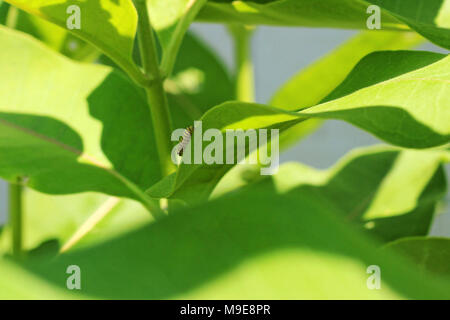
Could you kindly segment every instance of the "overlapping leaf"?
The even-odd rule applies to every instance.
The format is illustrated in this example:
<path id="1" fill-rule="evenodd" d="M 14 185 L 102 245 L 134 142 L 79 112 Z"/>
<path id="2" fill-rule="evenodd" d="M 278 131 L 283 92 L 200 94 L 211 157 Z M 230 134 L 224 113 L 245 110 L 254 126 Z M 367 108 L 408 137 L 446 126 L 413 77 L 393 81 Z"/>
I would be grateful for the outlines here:
<path id="1" fill-rule="evenodd" d="M 396 50 L 409 49 L 414 47 L 423 41 L 423 38 L 413 33 L 399 32 L 381 32 L 365 32 L 353 37 L 327 55 L 298 73 L 281 86 L 276 92 L 270 102 L 270 105 L 287 110 L 298 110 L 313 106 L 319 103 L 329 95 L 346 77 L 355 65 L 364 57 L 372 52 L 384 50 Z M 280 138 L 280 148 L 283 149 L 298 141 L 298 139 L 317 128 L 323 122 L 319 119 L 309 119 L 284 132 Z"/>
<path id="2" fill-rule="evenodd" d="M 232 99 L 234 87 L 226 70 L 208 48 L 193 36 L 189 35 L 184 40 L 182 47 L 184 53 L 178 61 L 172 78 L 168 80 L 166 86 L 169 91 L 169 97 L 176 127 L 185 127 L 189 125 L 211 106 L 225 100 Z M 60 196 L 50 196 L 30 191 L 26 195 L 26 210 L 30 212 L 26 223 L 27 237 L 25 245 L 26 249 L 33 249 L 45 242 L 54 246 L 48 249 L 55 250 L 65 242 L 95 209 L 105 197 L 100 195 Z M 111 221 L 120 221 L 122 228 L 135 222 L 139 223 L 142 211 L 135 206 L 127 205 L 124 209 L 122 204 L 111 213 Z M 108 230 L 107 234 L 113 232 L 107 221 L 106 223 L 102 223 L 101 230 Z M 146 177 L 148 185 L 143 185 L 144 188 L 155 182 L 156 177 Z M 66 201 L 71 202 L 71 208 L 67 208 L 62 204 Z M 137 106 L 125 104 L 124 106 L 132 110 Z M 99 232 L 97 227 L 93 232 L 97 239 Z M 82 130 L 89 130 L 93 136 L 92 127 L 87 127 Z M 131 164 L 129 170 L 140 170 Z M 141 122 L 143 126 L 147 127 L 144 118 Z M 120 220 L 120 217 L 126 217 L 125 222 Z M 150 172 L 157 173 L 156 167 Z M 190 112 L 191 108 L 195 108 L 196 112 Z M 146 150 L 149 154 L 153 154 L 152 150 Z M 143 105 L 143 101 L 139 100 L 138 104 Z M 152 166 L 152 159 L 147 165 Z M 134 208 L 132 212 L 127 208 Z M 141 141 L 145 147 L 145 141 Z M 147 146 L 151 149 L 151 143 Z M 34 223 L 39 220 L 39 224 Z M 134 137 L 133 141 L 137 142 Z"/>
<path id="3" fill-rule="evenodd" d="M 306 119 L 314 118 L 339 119 L 345 120 L 366 130 L 390 143 L 413 148 L 421 148 L 432 147 L 448 143 L 450 139 L 450 113 L 448 108 L 450 99 L 450 57 L 434 53 L 401 51 L 399 52 L 381 52 L 369 55 L 359 63 L 342 84 L 328 98 L 334 100 L 296 112 L 260 105 L 235 102 L 226 103 L 210 110 L 202 118 L 204 131 L 210 128 L 216 128 L 223 131 L 227 129 L 242 129 L 279 128 L 281 132 Z M 177 174 L 167 178 L 148 192 L 153 196 L 158 197 L 172 196 L 196 201 L 207 198 L 217 182 L 213 177 L 221 177 L 233 165 L 223 165 L 181 164 Z M 180 187 L 186 183 L 185 189 Z M 189 195 L 181 195 L 187 191 Z M 194 199 L 190 193 L 195 193 Z M 429 96 L 435 97 L 430 101 Z"/>
<path id="4" fill-rule="evenodd" d="M 319 170 L 297 163 L 288 163 L 281 166 L 278 173 L 271 178 L 262 178 L 259 173 L 259 168 L 248 166 L 237 166 L 232 174 L 227 174 L 214 190 L 212 197 L 215 198 L 240 187 L 244 187 L 251 183 L 274 184 L 274 192 L 315 199 L 321 202 L 328 202 L 342 212 L 345 220 L 355 223 L 361 228 L 385 242 L 409 236 L 422 236 L 427 235 L 440 201 L 445 194 L 447 188 L 445 174 L 441 164 L 449 162 L 444 149 L 434 150 L 404 150 L 378 146 L 354 151 L 328 170 Z"/>
<path id="5" fill-rule="evenodd" d="M 17 284 L 4 274 L 0 274 L 0 282 L 7 283 L 8 298 L 32 296 L 35 290 L 26 286 L 33 286 L 38 281 L 44 281 L 55 290 L 66 287 L 66 266 L 76 264 L 82 268 L 82 290 L 75 293 L 77 297 L 144 299 L 183 298 L 286 299 L 326 299 L 339 298 L 376 299 L 407 298 L 448 298 L 450 286 L 447 281 L 427 274 L 419 276 L 419 271 L 400 257 L 390 252 L 378 252 L 376 244 L 336 217 L 335 209 L 325 203 L 303 197 L 277 195 L 269 188 L 255 188 L 198 206 L 182 212 L 176 212 L 164 220 L 100 244 L 78 249 L 57 258 L 51 262 L 30 262 L 23 266 L 8 266 L 16 270 L 14 274 L 25 274 L 35 281 Z M 383 270 L 383 285 L 381 290 L 368 290 L 366 267 L 376 264 Z M 42 291 L 40 298 L 53 297 L 48 291 Z"/>
<path id="6" fill-rule="evenodd" d="M 388 244 L 386 248 L 394 250 L 408 257 L 411 261 L 413 263 L 419 267 L 423 273 L 430 272 L 450 278 L 450 239 L 446 238 L 422 237 L 412 237 L 398 240 Z"/>
<path id="7" fill-rule="evenodd" d="M 428 234 L 438 202 L 442 199 L 446 192 L 445 174 L 441 165 L 446 161 L 443 150 L 401 150 L 388 147 L 372 147 L 353 152 L 333 167 L 323 171 L 315 169 L 296 163 L 290 163 L 281 167 L 279 173 L 272 178 L 277 192 L 302 198 L 307 197 L 322 202 L 328 202 L 342 212 L 346 220 L 353 222 L 383 241 L 390 241 L 409 236 L 424 236 Z M 270 183 L 266 180 L 260 183 Z"/>
<path id="8" fill-rule="evenodd" d="M 328 102 L 303 110 L 301 114 L 329 118 L 342 119 L 367 130 L 384 140 L 404 147 L 423 148 L 444 144 L 450 142 L 450 79 L 449 75 L 450 57 L 434 53 L 420 52 L 379 52 L 370 55 L 363 59 L 342 84 L 326 98 Z M 383 67 L 383 71 L 377 69 Z"/>
<path id="9" fill-rule="evenodd" d="M 199 19 L 203 21 L 236 22 L 248 24 L 263 24 L 343 28 L 350 28 L 367 29 L 367 21 L 370 15 L 367 11 L 370 5 L 377 5 L 381 10 L 381 23 L 383 29 L 403 29 L 405 24 L 431 41 L 445 48 L 450 49 L 450 0 L 413 0 L 403 1 L 381 0 L 303 0 L 243 1 L 217 0 L 209 2 L 199 15 Z"/>
<path id="10" fill-rule="evenodd" d="M 418 0 L 402 1 L 380 0 L 366 0 L 367 3 L 378 5 L 390 14 L 406 24 L 412 29 L 418 32 L 431 41 L 445 48 L 450 49 L 450 1 L 446 0 Z"/>
<path id="11" fill-rule="evenodd" d="M 88 1 L 60 0 L 36 0 L 32 1 L 24 0 L 8 0 L 8 2 L 27 12 L 39 16 L 66 29 L 69 18 L 76 11 L 68 11 L 69 7 L 76 6 L 80 9 L 81 29 L 75 28 L 70 30 L 74 34 L 91 43 L 97 47 L 110 57 L 125 70 L 135 79 L 144 81 L 142 74 L 132 60 L 133 45 L 137 26 L 137 14 L 131 0 L 108 0 Z"/>
<path id="12" fill-rule="evenodd" d="M 62 194 L 86 191 L 95 191 L 116 195 L 136 198 L 136 193 L 140 187 L 145 188 L 160 178 L 157 155 L 154 150 L 154 141 L 149 112 L 144 95 L 119 73 L 108 67 L 75 63 L 46 48 L 33 39 L 12 30 L 0 28 L 0 37 L 4 49 L 0 53 L 0 68 L 5 75 L 0 82 L 1 140 L 1 163 L 0 176 L 13 181 L 18 176 L 26 177 L 27 185 L 47 193 Z"/>
<path id="13" fill-rule="evenodd" d="M 37 16 L 32 15 L 20 10 L 17 23 L 15 30 L 16 29 L 34 36 L 41 41 L 55 50 L 75 60 L 88 61 L 94 61 L 99 55 L 100 51 L 91 45 L 70 33 L 66 30 Z"/>
<path id="14" fill-rule="evenodd" d="M 15 27 L 16 29 L 29 34 L 40 40 L 53 49 L 60 52 L 69 57 L 76 60 L 89 61 L 93 61 L 99 56 L 99 52 L 96 48 L 70 33 L 61 27 L 37 16 L 29 14 L 21 10 L 19 10 Z M 4 3 L 0 5 L 0 24 L 5 24 L 8 11 L 8 4 Z"/>
<path id="15" fill-rule="evenodd" d="M 301 26 L 344 28 L 355 28 L 366 29 L 366 21 L 368 17 L 367 11 L 368 3 L 358 0 L 293 0 L 245 1 L 221 0 L 213 0 L 208 3 L 198 16 L 198 20 L 213 22 L 217 21 L 224 22 L 238 22 L 248 24 L 259 24 L 278 25 Z M 398 28 L 401 22 L 385 12 L 383 12 L 382 21 L 390 28 Z"/>
<path id="16" fill-rule="evenodd" d="M 27 255 L 32 256 L 47 254 L 56 254 L 62 247 L 88 219 L 91 215 L 103 209 L 107 201 L 111 201 L 111 197 L 99 194 L 88 193 L 73 195 L 54 196 L 40 193 L 27 188 L 24 194 L 24 212 L 26 212 L 26 218 L 23 223 L 23 228 L 25 235 L 23 249 L 28 251 Z M 152 221 L 151 217 L 145 209 L 137 202 L 126 199 L 120 199 L 105 215 L 90 231 L 83 243 L 91 244 L 115 237 Z M 10 230 L 6 228 L 0 242 L 4 249 L 10 248 L 9 238 Z"/>
<path id="17" fill-rule="evenodd" d="M 271 99 L 270 104 L 275 107 L 290 110 L 297 110 L 307 108 L 315 105 L 319 103 L 331 93 L 345 79 L 355 66 L 362 59 L 367 55 L 376 51 L 399 50 L 403 50 L 410 49 L 418 45 L 424 40 L 419 36 L 412 33 L 402 32 L 381 31 L 377 32 L 363 32 L 353 37 L 325 56 L 321 58 L 303 70 L 297 73 L 279 88 Z"/>
<path id="18" fill-rule="evenodd" d="M 56 288 L 55 287 L 36 277 L 16 266 L 11 262 L 0 258 L 0 267 L 2 271 L 2 275 L 0 277 L 0 299 L 6 300 L 17 299 L 41 299 L 44 297 L 47 299 L 68 299 L 73 296 L 65 290 Z M 10 280 L 14 278 L 14 282 Z"/>

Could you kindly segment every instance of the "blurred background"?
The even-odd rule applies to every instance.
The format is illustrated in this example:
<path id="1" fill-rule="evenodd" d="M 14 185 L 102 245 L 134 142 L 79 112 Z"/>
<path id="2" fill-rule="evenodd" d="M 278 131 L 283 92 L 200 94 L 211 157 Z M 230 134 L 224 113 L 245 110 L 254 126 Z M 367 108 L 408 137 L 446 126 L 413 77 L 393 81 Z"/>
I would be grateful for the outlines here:
<path id="1" fill-rule="evenodd" d="M 253 59 L 255 67 L 256 102 L 266 103 L 280 86 L 300 70 L 329 52 L 357 32 L 345 30 L 274 27 L 259 27 L 256 31 L 252 40 L 253 54 Z M 321 128 L 281 155 L 280 162 L 298 161 L 320 169 L 324 169 L 332 165 L 353 148 L 382 143 L 381 141 L 365 132 L 341 121 L 327 121 Z M 214 49 L 217 55 L 221 57 L 229 69 L 233 69 L 233 47 L 231 39 L 223 26 L 208 24 L 194 24 L 190 29 Z M 450 237 L 450 195 L 448 191 L 446 196 L 432 227 L 431 234 L 435 236 L 443 236 Z M 6 183 L 0 180 L 0 226 L 7 221 L 7 190 Z M 418 49 L 445 53 L 450 53 L 429 43 L 424 45 Z M 450 182 L 450 165 L 446 169 L 448 179 Z"/>

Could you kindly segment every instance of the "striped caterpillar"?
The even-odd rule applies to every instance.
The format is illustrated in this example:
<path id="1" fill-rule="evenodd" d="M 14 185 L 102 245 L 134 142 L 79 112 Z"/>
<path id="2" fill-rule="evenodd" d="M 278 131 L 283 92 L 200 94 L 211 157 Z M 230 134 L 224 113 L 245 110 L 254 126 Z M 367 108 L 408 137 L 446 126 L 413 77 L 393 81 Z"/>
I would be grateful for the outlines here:
<path id="1" fill-rule="evenodd" d="M 180 138 L 180 141 L 178 151 L 178 155 L 181 156 L 183 155 L 184 150 L 189 143 L 191 139 L 192 134 L 194 130 L 193 126 L 188 126 L 190 127 L 187 127 L 183 135 L 184 136 Z"/>

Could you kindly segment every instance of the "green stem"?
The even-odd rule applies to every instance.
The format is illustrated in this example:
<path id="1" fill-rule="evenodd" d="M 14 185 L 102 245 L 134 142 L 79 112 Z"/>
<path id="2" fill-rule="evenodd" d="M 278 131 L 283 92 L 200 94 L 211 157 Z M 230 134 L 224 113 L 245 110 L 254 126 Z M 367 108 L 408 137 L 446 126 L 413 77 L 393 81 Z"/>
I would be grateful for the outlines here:
<path id="1" fill-rule="evenodd" d="M 15 29 L 17 24 L 19 12 L 18 8 L 12 5 L 9 5 L 8 13 L 6 19 L 6 23 L 5 21 L 6 26 L 12 29 Z"/>
<path id="2" fill-rule="evenodd" d="M 176 170 L 175 166 L 171 159 L 171 151 L 172 147 L 171 140 L 171 135 L 172 129 L 170 117 L 167 106 L 167 98 L 161 81 L 157 81 L 150 87 L 145 88 L 147 95 L 148 103 L 151 109 L 152 120 L 155 133 L 155 138 L 159 157 L 162 176 L 166 176 Z"/>
<path id="3" fill-rule="evenodd" d="M 138 28 L 138 37 L 142 62 L 145 73 L 152 81 L 145 88 L 149 105 L 155 134 L 155 138 L 160 161 L 161 172 L 164 177 L 175 170 L 175 166 L 171 160 L 171 151 L 172 147 L 171 138 L 172 127 L 167 97 L 163 87 L 163 78 L 159 66 L 159 62 L 155 42 L 153 30 L 150 21 L 147 5 L 145 0 L 134 0 L 135 5 L 137 10 L 139 19 Z"/>
<path id="4" fill-rule="evenodd" d="M 176 27 L 172 35 L 169 43 L 165 51 L 161 64 L 161 68 L 163 71 L 165 76 L 168 77 L 171 75 L 176 59 L 178 52 L 185 34 L 190 25 L 200 10 L 207 2 L 207 0 L 191 0 L 187 3 L 184 14 L 178 22 Z"/>
<path id="5" fill-rule="evenodd" d="M 9 217 L 12 233 L 12 253 L 14 257 L 19 258 L 22 253 L 22 239 L 23 235 L 22 230 L 23 230 L 22 226 L 22 192 L 23 190 L 21 185 L 17 184 L 9 183 Z"/>
<path id="6" fill-rule="evenodd" d="M 242 25 L 229 25 L 229 30 L 234 40 L 235 57 L 236 65 L 236 96 L 239 101 L 248 102 L 254 102 L 255 98 L 254 89 L 254 80 L 253 65 L 251 57 L 251 40 L 253 33 L 253 28 Z"/>
<path id="7" fill-rule="evenodd" d="M 22 254 L 23 224 L 22 209 L 22 193 L 23 189 L 20 184 L 20 179 L 18 179 L 17 183 L 9 183 L 8 187 L 9 195 L 9 212 L 8 212 L 10 224 L 12 232 L 12 253 L 15 258 L 20 258 Z M 8 28 L 14 29 L 16 28 L 18 19 L 19 12 L 18 8 L 12 5 L 9 5 L 8 12 L 5 23 Z"/>

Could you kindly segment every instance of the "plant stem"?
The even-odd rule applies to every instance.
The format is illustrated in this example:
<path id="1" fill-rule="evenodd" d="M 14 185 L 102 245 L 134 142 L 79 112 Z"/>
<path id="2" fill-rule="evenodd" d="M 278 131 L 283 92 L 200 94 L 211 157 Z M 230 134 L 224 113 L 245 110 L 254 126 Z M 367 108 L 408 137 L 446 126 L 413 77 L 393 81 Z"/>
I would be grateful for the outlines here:
<path id="1" fill-rule="evenodd" d="M 179 20 L 163 56 L 161 64 L 161 68 L 164 73 L 164 75 L 168 77 L 172 72 L 178 52 L 185 34 L 190 25 L 202 7 L 206 4 L 207 0 L 191 0 L 187 3 L 183 17 Z"/>
<path id="2" fill-rule="evenodd" d="M 21 257 L 22 253 L 23 226 L 22 221 L 23 220 L 22 213 L 22 193 L 23 189 L 20 184 L 20 179 L 18 179 L 16 183 L 8 183 L 9 201 L 9 208 L 8 212 L 9 218 L 12 234 L 12 253 L 14 257 L 19 258 Z M 12 5 L 9 5 L 8 12 L 5 23 L 8 28 L 14 29 L 16 28 L 18 17 L 19 12 L 18 8 Z"/>
<path id="3" fill-rule="evenodd" d="M 22 239 L 23 235 L 22 220 L 22 192 L 23 190 L 21 185 L 17 184 L 9 183 L 9 218 L 12 231 L 12 252 L 13 256 L 17 258 L 21 257 L 22 251 Z"/>
<path id="4" fill-rule="evenodd" d="M 5 25 L 10 28 L 15 30 L 17 23 L 19 11 L 18 8 L 12 5 L 9 5 L 8 13 L 6 19 Z"/>
<path id="5" fill-rule="evenodd" d="M 135 5 L 138 12 L 139 21 L 138 28 L 138 37 L 141 57 L 144 70 L 147 76 L 152 79 L 151 83 L 146 86 L 145 89 L 151 114 L 157 148 L 160 160 L 161 174 L 165 176 L 171 173 L 175 170 L 175 166 L 171 160 L 171 151 L 172 147 L 171 138 L 172 127 L 167 97 L 163 87 L 163 79 L 159 67 L 159 63 L 152 26 L 151 25 L 146 1 L 140 0 L 134 0 Z"/>
<path id="6" fill-rule="evenodd" d="M 167 98 L 163 89 L 162 82 L 157 81 L 154 85 L 149 88 L 146 88 L 148 103 L 151 108 L 151 113 L 155 135 L 156 143 L 159 157 L 162 176 L 166 176 L 175 171 L 175 166 L 171 159 L 171 131 L 172 133 L 170 115 L 166 107 L 167 105 Z"/>
<path id="7" fill-rule="evenodd" d="M 253 65 L 251 57 L 251 40 L 253 33 L 253 28 L 243 25 L 229 25 L 229 30 L 234 40 L 236 69 L 236 96 L 239 101 L 248 102 L 254 102 L 255 98 L 254 91 L 254 80 Z"/>

